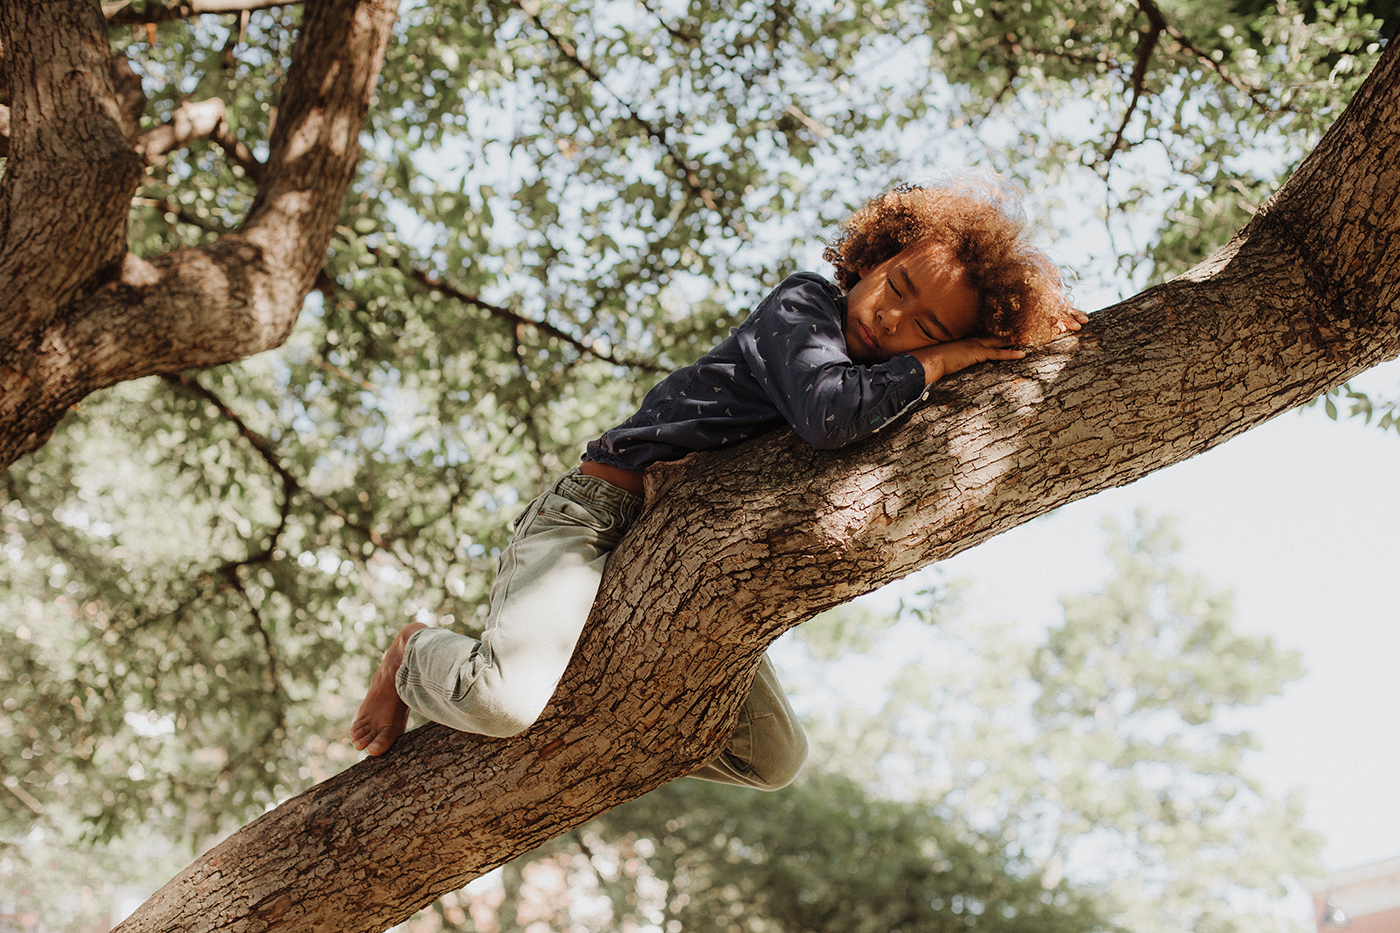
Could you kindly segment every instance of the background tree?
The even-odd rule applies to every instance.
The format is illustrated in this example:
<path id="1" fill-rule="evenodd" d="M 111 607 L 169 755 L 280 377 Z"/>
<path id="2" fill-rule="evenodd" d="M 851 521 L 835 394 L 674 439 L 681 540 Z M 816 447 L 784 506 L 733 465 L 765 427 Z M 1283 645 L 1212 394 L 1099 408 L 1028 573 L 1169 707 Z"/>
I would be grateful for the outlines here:
<path id="1" fill-rule="evenodd" d="M 1264 910 L 1262 899 L 1283 897 L 1282 879 L 1316 872 L 1317 836 L 1301 828 L 1301 800 L 1272 800 L 1251 773 L 1245 755 L 1257 746 L 1253 735 L 1238 726 L 1237 711 L 1260 704 L 1302 673 L 1296 654 L 1279 650 L 1269 639 L 1232 630 L 1232 597 L 1174 563 L 1180 544 L 1169 521 L 1154 522 L 1139 514 L 1136 528 L 1109 527 L 1108 553 L 1114 570 L 1099 592 L 1062 596 L 1063 620 L 1032 641 L 1004 626 L 969 627 L 947 612 L 920 613 L 939 624 L 937 647 L 920 654 L 905 639 L 902 654 L 909 664 L 894 682 L 897 700 L 873 722 L 848 713 L 841 732 L 851 744 L 885 732 L 906 736 L 904 769 L 924 798 L 949 807 L 972 825 L 995 827 L 1054 879 L 1063 873 L 1099 896 L 1098 905 L 1110 927 L 1136 931 L 1277 929 L 1279 921 Z"/>
<path id="2" fill-rule="evenodd" d="M 369 154 L 335 230 L 317 215 L 333 246 L 320 283 L 281 354 L 222 369 L 121 385 L 69 417 L 48 448 L 6 473 L 6 718 L 1 727 L 8 818 L 17 833 L 72 812 L 108 835 L 139 820 L 202 838 L 342 766 L 352 756 L 334 737 L 386 632 L 407 616 L 472 625 L 513 504 L 569 460 L 578 442 L 625 414 L 655 372 L 690 359 L 745 312 L 754 294 L 814 254 L 813 236 L 851 200 L 934 162 L 899 160 L 922 146 L 955 163 L 964 153 L 928 145 L 953 122 L 972 128 L 962 147 L 1049 190 L 1084 167 L 1104 183 L 1116 225 L 1136 203 L 1155 211 L 1131 159 L 1164 142 L 1180 172 L 1224 180 L 1189 201 L 1226 230 L 1231 191 L 1256 204 L 1255 174 L 1224 153 L 1289 138 L 1276 164 L 1287 168 L 1348 98 L 1379 46 L 1378 24 L 1349 4 L 1241 16 L 1239 10 L 1191 8 L 1200 36 L 1186 35 L 1171 7 L 836 6 L 803 20 L 786 7 L 621 8 L 484 5 L 404 10 L 369 119 Z M 293 174 L 278 146 L 305 113 L 291 41 L 299 7 L 189 20 L 190 8 L 132 4 L 113 12 L 113 46 L 139 75 L 147 99 L 136 146 L 152 164 L 132 203 L 129 258 L 238 256 L 230 249 Z M 12 124 L 5 190 L 60 168 L 21 146 L 27 132 L 76 132 L 67 109 L 29 120 L 32 51 L 5 38 Z M 114 260 L 102 252 L 82 282 L 53 284 L 6 321 L 69 320 Z M 1069 93 L 1117 106 L 1085 112 L 1083 125 L 1042 117 Z M 121 65 L 99 112 L 133 115 Z M 106 210 L 106 233 L 35 241 L 122 246 L 109 232 L 126 208 Z M 218 94 L 225 118 L 202 131 L 193 104 Z M 306 249 L 286 279 L 309 287 L 318 251 Z M 7 36 L 18 35 L 19 4 L 4 6 Z M 330 190 L 313 171 L 296 177 L 311 190 Z M 210 362 L 183 356 L 146 371 Z M 285 328 L 298 302 L 278 301 Z M 66 18 L 50 34 L 73 35 Z"/>

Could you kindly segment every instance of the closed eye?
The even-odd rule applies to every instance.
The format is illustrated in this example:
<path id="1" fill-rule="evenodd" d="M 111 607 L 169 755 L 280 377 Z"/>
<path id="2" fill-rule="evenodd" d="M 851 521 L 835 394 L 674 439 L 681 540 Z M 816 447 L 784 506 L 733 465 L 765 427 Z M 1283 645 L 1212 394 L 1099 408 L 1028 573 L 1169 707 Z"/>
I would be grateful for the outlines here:
<path id="1" fill-rule="evenodd" d="M 903 296 L 891 277 L 887 275 L 887 285 L 896 295 L 898 297 L 902 298 Z"/>
<path id="2" fill-rule="evenodd" d="M 933 327 L 942 335 L 936 338 L 923 319 L 919 319 L 919 328 L 930 338 L 938 342 L 949 341 L 954 341 L 958 339 L 952 333 L 938 318 L 936 314 L 930 311 L 930 319 Z"/>

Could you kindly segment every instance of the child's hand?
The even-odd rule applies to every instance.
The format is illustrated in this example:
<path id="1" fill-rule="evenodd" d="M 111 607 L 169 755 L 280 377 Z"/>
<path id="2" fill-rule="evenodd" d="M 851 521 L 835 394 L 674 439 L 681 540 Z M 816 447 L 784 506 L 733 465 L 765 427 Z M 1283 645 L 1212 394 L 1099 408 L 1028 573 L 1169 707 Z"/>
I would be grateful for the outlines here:
<path id="1" fill-rule="evenodd" d="M 1002 338 L 978 337 L 961 339 L 914 350 L 912 354 L 923 366 L 927 386 L 946 376 L 979 363 L 991 360 L 1012 360 L 1024 358 L 1026 351 L 1009 347 L 1009 342 Z"/>
<path id="2" fill-rule="evenodd" d="M 1078 331 L 1088 320 L 1088 315 L 1084 312 L 1078 309 L 1070 309 L 1070 318 L 1062 319 L 1056 323 L 1056 334 L 1062 334 L 1074 331 Z"/>

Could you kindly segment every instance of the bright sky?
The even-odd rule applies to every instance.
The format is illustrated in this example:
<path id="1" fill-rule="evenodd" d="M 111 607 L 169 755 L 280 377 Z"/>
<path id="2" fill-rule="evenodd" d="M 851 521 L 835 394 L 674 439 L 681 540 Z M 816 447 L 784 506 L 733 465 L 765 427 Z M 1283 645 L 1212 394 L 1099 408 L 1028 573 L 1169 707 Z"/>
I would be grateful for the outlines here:
<path id="1" fill-rule="evenodd" d="M 1325 835 L 1323 861 L 1329 872 L 1400 855 L 1400 554 L 1400 433 L 1369 427 L 1358 420 L 1330 421 L 1319 408 L 1284 415 L 1203 455 L 1152 474 L 1133 485 L 1095 495 L 1004 534 L 941 565 L 949 578 L 968 577 L 975 583 L 965 602 L 969 618 L 1047 625 L 1059 619 L 1058 595 L 1098 589 L 1109 572 L 1102 521 L 1107 514 L 1130 528 L 1134 510 L 1144 506 L 1154 515 L 1176 515 L 1184 547 L 1179 562 L 1236 595 L 1236 626 L 1245 632 L 1271 634 L 1280 646 L 1300 651 L 1308 674 L 1244 719 L 1264 743 L 1251 768 L 1274 795 L 1301 787 L 1307 800 L 1307 825 Z M 1393 394 L 1400 385 L 1400 363 L 1390 362 L 1353 381 L 1353 386 Z M 995 568 L 1011 560 L 1024 567 L 1020 586 L 998 588 Z M 1061 563 L 1046 565 L 1046 553 L 1064 555 Z"/>

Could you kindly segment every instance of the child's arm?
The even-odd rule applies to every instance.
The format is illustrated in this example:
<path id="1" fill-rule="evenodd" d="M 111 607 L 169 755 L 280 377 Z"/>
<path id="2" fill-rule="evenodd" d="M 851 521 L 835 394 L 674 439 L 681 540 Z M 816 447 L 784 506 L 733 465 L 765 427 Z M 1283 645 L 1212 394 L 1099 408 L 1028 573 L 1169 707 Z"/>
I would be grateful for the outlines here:
<path id="1" fill-rule="evenodd" d="M 982 362 L 997 360 L 1012 360 L 1024 358 L 1026 351 L 1009 346 L 1006 340 L 999 338 L 965 338 L 960 340 L 939 344 L 915 350 L 911 353 L 923 367 L 926 387 L 949 375 Z"/>
<path id="2" fill-rule="evenodd" d="M 923 365 L 926 387 L 947 376 L 981 362 L 1020 359 L 1026 355 L 1026 351 L 1011 347 L 1005 339 L 975 337 L 942 343 L 912 351 L 912 355 Z M 1087 314 L 1074 308 L 1070 317 L 1057 324 L 1060 333 L 1078 331 L 1087 320 Z"/>

